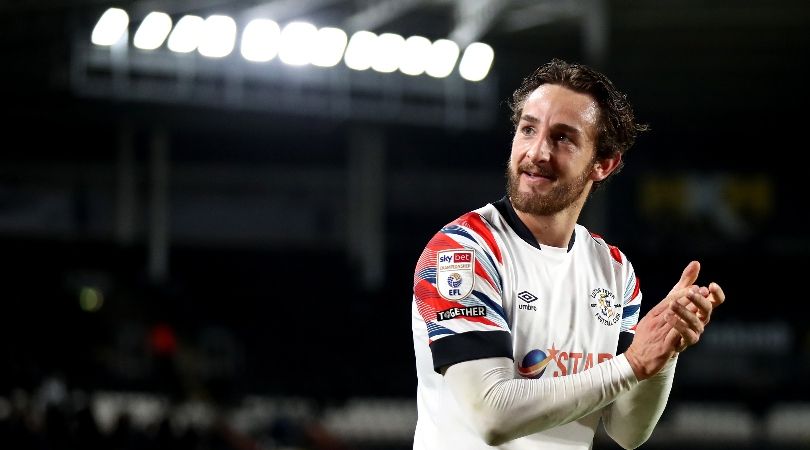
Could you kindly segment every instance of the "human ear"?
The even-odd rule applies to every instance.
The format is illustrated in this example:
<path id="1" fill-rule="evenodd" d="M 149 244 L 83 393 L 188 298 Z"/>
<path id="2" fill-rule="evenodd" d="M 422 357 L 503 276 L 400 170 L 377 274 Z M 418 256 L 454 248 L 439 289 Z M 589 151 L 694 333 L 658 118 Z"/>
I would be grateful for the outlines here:
<path id="1" fill-rule="evenodd" d="M 593 164 L 593 169 L 591 173 L 591 179 L 594 181 L 601 181 L 605 179 L 619 167 L 622 158 L 620 153 L 616 152 L 613 156 L 595 160 Z"/>

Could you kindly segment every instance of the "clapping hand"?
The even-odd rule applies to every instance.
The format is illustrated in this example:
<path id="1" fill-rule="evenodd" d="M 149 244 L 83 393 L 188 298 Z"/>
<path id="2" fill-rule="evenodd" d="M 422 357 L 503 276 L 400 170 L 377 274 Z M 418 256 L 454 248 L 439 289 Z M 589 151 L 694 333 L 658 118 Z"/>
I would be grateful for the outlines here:
<path id="1" fill-rule="evenodd" d="M 697 343 L 709 322 L 713 310 L 725 301 L 725 296 L 718 283 L 710 283 L 708 287 L 702 287 L 695 285 L 700 269 L 700 262 L 692 261 L 686 266 L 679 280 L 665 298 L 654 307 L 639 321 L 633 341 L 625 354 L 638 379 L 643 380 L 659 372 L 668 360 L 688 347 Z"/>

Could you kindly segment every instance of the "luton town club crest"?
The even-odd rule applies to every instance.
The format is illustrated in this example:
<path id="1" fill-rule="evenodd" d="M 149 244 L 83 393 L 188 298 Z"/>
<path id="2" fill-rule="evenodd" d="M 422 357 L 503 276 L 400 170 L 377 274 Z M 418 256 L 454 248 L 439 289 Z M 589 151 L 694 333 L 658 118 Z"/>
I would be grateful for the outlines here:
<path id="1" fill-rule="evenodd" d="M 474 281 L 474 270 L 475 258 L 473 250 L 446 250 L 437 253 L 437 290 L 442 297 L 448 300 L 459 300 L 467 296 L 472 292 Z"/>
<path id="2" fill-rule="evenodd" d="M 617 302 L 613 293 L 607 289 L 601 288 L 596 288 L 591 291 L 590 296 L 590 306 L 596 318 L 602 323 L 608 326 L 612 326 L 618 322 L 622 314 L 622 307 L 621 302 Z"/>

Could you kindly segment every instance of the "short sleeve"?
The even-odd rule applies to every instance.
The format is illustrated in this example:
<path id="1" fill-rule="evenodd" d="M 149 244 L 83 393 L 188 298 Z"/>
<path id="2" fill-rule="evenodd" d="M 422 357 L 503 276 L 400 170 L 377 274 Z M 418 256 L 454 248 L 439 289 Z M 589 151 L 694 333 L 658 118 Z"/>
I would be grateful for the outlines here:
<path id="1" fill-rule="evenodd" d="M 443 228 L 430 240 L 417 262 L 414 277 L 413 298 L 420 316 L 426 324 L 434 368 L 438 372 L 442 367 L 470 360 L 492 357 L 513 357 L 511 336 L 502 302 L 503 282 L 503 266 L 502 255 L 491 228 L 478 213 L 473 212 L 465 215 Z"/>

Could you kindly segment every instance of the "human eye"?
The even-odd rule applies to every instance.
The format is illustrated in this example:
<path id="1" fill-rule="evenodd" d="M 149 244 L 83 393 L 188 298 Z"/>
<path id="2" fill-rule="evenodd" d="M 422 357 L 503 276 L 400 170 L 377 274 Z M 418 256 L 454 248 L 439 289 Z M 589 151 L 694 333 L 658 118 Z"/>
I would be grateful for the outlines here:
<path id="1" fill-rule="evenodd" d="M 567 144 L 572 142 L 571 141 L 570 137 L 566 134 L 562 133 L 557 133 L 552 136 L 555 142 L 563 143 Z"/>
<path id="2" fill-rule="evenodd" d="M 535 134 L 535 128 L 529 125 L 525 125 L 520 128 L 520 132 L 525 136 L 531 136 Z"/>

